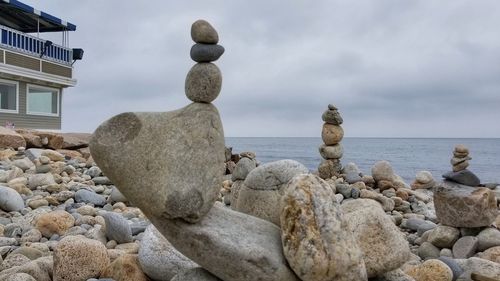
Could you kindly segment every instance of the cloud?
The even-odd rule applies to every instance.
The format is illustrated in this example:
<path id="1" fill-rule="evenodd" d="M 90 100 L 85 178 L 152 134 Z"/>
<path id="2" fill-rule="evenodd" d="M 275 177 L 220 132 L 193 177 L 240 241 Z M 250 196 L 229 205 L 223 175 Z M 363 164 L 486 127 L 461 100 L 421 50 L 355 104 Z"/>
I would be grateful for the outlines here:
<path id="1" fill-rule="evenodd" d="M 159 111 L 176 109 L 189 103 L 183 93 L 185 76 L 193 64 L 189 57 L 189 50 L 192 44 L 189 33 L 191 23 L 198 18 L 206 18 L 218 29 L 222 45 L 227 49 L 217 64 L 223 72 L 223 91 L 216 101 L 228 136 L 319 136 L 322 124 L 321 115 L 328 103 L 335 103 L 344 117 L 346 136 L 483 137 L 500 137 L 500 127 L 496 124 L 500 117 L 500 64 L 500 38 L 498 34 L 500 3 L 493 1 L 398 1 L 394 0 L 372 1 L 265 1 L 150 1 L 146 2 L 100 1 L 69 1 L 57 0 L 43 3 L 29 0 L 29 4 L 77 24 L 77 31 L 71 34 L 71 46 L 85 48 L 84 60 L 75 64 L 75 74 L 79 84 L 65 92 L 63 108 L 63 130 L 68 131 L 92 131 L 104 120 L 123 111 Z"/>

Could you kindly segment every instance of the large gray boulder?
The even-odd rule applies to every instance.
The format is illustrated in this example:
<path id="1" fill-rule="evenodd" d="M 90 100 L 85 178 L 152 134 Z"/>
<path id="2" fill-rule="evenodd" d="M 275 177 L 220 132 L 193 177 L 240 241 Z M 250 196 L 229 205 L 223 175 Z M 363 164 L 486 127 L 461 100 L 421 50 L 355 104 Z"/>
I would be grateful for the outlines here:
<path id="1" fill-rule="evenodd" d="M 226 208 L 222 204 L 216 203 L 212 209 L 196 224 L 190 224 L 181 219 L 167 220 L 154 217 L 152 221 L 172 245 L 183 254 L 222 280 L 251 281 L 255 280 L 268 281 L 295 281 L 299 280 L 288 266 L 282 250 L 279 228 L 270 222 Z"/>
<path id="2" fill-rule="evenodd" d="M 293 160 L 281 160 L 264 164 L 254 169 L 249 173 L 239 191 L 238 199 L 235 206 L 235 210 L 254 216 L 267 220 L 279 226 L 280 209 L 279 207 L 281 198 L 283 194 L 283 188 L 294 176 L 310 172 L 305 166 L 298 162 Z"/>
<path id="3" fill-rule="evenodd" d="M 284 254 L 295 273 L 303 280 L 313 281 L 334 280 L 342 281 L 353 280 L 368 280 L 362 253 L 356 240 L 353 236 L 334 196 L 334 192 L 327 183 L 317 176 L 310 174 L 303 174 L 295 177 L 284 190 L 284 195 L 281 201 L 281 235 Z"/>
<path id="4" fill-rule="evenodd" d="M 231 179 L 232 181 L 241 180 L 245 180 L 247 176 L 252 170 L 256 168 L 256 160 L 244 157 L 238 161 L 238 162 L 232 174 Z"/>
<path id="5" fill-rule="evenodd" d="M 345 214 L 345 219 L 349 222 L 348 224 L 358 243 L 364 254 L 364 260 L 369 278 L 383 274 L 401 267 L 410 257 L 410 250 L 409 245 L 404 235 L 386 214 L 379 204 L 370 199 L 359 199 L 357 200 L 347 201 L 341 205 L 341 209 Z"/>
<path id="6" fill-rule="evenodd" d="M 224 172 L 225 149 L 223 129 L 218 111 L 212 104 L 194 103 L 175 111 L 160 113 L 122 113 L 106 121 L 96 129 L 90 142 L 90 147 L 93 158 L 103 172 L 133 204 L 141 209 L 148 218 L 174 219 L 179 218 L 192 222 L 200 220 L 210 209 L 217 199 Z"/>
<path id="7" fill-rule="evenodd" d="M 183 255 L 173 247 L 163 235 L 151 224 L 147 228 L 141 241 L 138 256 L 139 262 L 144 273 L 154 280 L 161 281 L 169 281 L 179 273 L 189 269 L 197 268 L 198 265 Z"/>

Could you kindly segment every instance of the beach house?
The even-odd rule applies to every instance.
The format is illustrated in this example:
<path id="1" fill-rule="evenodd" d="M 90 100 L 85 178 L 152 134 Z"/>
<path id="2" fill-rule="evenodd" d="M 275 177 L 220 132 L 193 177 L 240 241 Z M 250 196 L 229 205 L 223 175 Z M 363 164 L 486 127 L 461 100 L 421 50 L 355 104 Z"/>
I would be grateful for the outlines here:
<path id="1" fill-rule="evenodd" d="M 69 33 L 76 30 L 75 25 L 15 0 L 0 0 L 0 126 L 32 129 L 61 130 L 61 121 L 63 90 L 68 87 L 76 86 L 76 81 L 73 76 L 73 65 L 76 60 L 82 59 L 83 49 L 69 48 Z M 61 43 L 57 44 L 53 38 L 57 38 Z M 50 37 L 54 42 L 41 37 Z"/>

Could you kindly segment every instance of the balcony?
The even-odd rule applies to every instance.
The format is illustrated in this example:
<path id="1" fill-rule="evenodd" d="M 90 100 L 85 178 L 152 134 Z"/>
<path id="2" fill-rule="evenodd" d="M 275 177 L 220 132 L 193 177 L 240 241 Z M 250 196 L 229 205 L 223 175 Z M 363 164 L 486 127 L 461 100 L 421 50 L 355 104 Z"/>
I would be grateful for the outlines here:
<path id="1" fill-rule="evenodd" d="M 72 58 L 72 49 L 53 44 L 49 46 L 45 47 L 46 40 L 29 35 L 7 27 L 0 25 L 0 35 L 1 33 L 0 47 L 15 52 L 37 58 L 42 58 L 45 60 L 65 65 L 71 68 Z"/>

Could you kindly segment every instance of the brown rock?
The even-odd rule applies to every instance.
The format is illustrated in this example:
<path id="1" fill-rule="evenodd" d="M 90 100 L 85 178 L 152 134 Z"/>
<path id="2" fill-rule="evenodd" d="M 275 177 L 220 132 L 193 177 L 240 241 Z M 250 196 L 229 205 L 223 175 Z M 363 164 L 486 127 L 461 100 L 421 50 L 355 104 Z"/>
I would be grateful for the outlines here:
<path id="1" fill-rule="evenodd" d="M 462 162 L 452 166 L 452 168 L 453 172 L 456 172 L 466 169 L 469 165 L 468 161 L 463 161 L 465 162 Z"/>
<path id="2" fill-rule="evenodd" d="M 468 154 L 469 152 L 468 148 L 464 145 L 462 144 L 460 144 L 456 146 L 455 147 L 454 151 L 458 153 Z"/>
<path id="3" fill-rule="evenodd" d="M 43 142 L 44 146 L 55 150 L 63 148 L 64 138 L 60 135 L 55 133 L 45 132 L 40 132 L 36 131 L 33 133 L 37 135 L 42 139 L 42 144 Z"/>
<path id="4" fill-rule="evenodd" d="M 82 154 L 76 150 L 63 149 L 59 149 L 56 151 L 64 156 L 72 158 L 83 158 Z"/>
<path id="5" fill-rule="evenodd" d="M 0 148 L 6 148 L 10 147 L 16 149 L 20 147 L 26 147 L 26 142 L 22 136 L 15 131 L 10 129 L 8 129 L 2 126 L 0 126 Z"/>
<path id="6" fill-rule="evenodd" d="M 409 196 L 408 192 L 403 189 L 400 189 L 396 190 L 396 196 L 401 198 L 402 199 L 406 201 L 408 200 Z"/>
<path id="7" fill-rule="evenodd" d="M 104 270 L 100 276 L 100 278 L 111 278 L 117 281 L 149 281 L 148 277 L 144 274 L 139 264 L 137 255 L 126 254 L 119 257 L 115 260 L 107 267 Z"/>
<path id="8" fill-rule="evenodd" d="M 191 37 L 194 42 L 198 43 L 213 44 L 217 44 L 219 39 L 217 31 L 215 30 L 211 24 L 204 20 L 201 19 L 196 21 L 192 24 L 191 31 Z"/>
<path id="9" fill-rule="evenodd" d="M 318 177 L 311 174 L 295 176 L 285 189 L 281 204 L 282 213 L 280 218 L 283 248 L 284 253 L 291 267 L 302 280 L 316 281 L 329 280 L 367 280 L 366 270 L 361 251 L 348 226 L 348 220 L 344 216 L 339 204 L 334 199 L 334 193 L 328 184 Z"/>
<path id="10" fill-rule="evenodd" d="M 66 211 L 61 210 L 57 210 L 52 212 L 43 214 L 39 216 L 36 222 L 36 228 L 41 232 L 44 237 L 50 238 L 53 234 L 64 235 L 67 231 L 70 228 L 74 225 L 75 221 L 74 217 Z"/>
<path id="11" fill-rule="evenodd" d="M 340 142 L 344 136 L 344 132 L 342 127 L 338 125 L 334 125 L 326 123 L 323 126 L 322 132 L 322 136 L 323 142 L 327 145 L 334 145 Z"/>
<path id="12" fill-rule="evenodd" d="M 83 148 L 77 149 L 77 151 L 81 154 L 83 158 L 88 159 L 91 157 L 90 149 L 89 147 L 85 147 Z"/>
<path id="13" fill-rule="evenodd" d="M 437 217 L 441 224 L 456 227 L 465 227 L 470 228 L 488 226 L 494 221 L 498 214 L 495 194 L 489 189 L 481 187 L 477 188 L 445 181 L 441 185 L 437 187 L 434 193 L 434 203 Z"/>
<path id="14" fill-rule="evenodd" d="M 44 156 L 48 157 L 51 161 L 64 161 L 65 159 L 64 155 L 56 151 L 49 149 L 47 149 L 42 151 L 41 155 Z"/>
<path id="15" fill-rule="evenodd" d="M 492 261 L 500 264 L 500 246 L 494 246 L 496 247 L 492 247 L 483 252 L 478 255 L 480 258 Z"/>
<path id="16" fill-rule="evenodd" d="M 15 131 L 22 136 L 26 142 L 26 148 L 42 148 L 43 146 L 42 141 L 40 137 L 32 133 L 30 130 L 21 129 Z"/>
<path id="17" fill-rule="evenodd" d="M 110 263 L 106 248 L 104 245 L 96 240 L 88 239 L 81 236 L 68 236 L 61 240 L 54 249 L 54 270 L 53 275 L 54 281 L 80 281 L 89 279 L 99 277 L 100 272 L 107 268 Z"/>
<path id="18" fill-rule="evenodd" d="M 419 266 L 413 267 L 405 272 L 412 277 L 417 281 L 452 281 L 453 277 L 453 273 L 451 269 L 443 262 L 439 260 L 435 259 L 431 259 L 426 261 Z"/>
<path id="19" fill-rule="evenodd" d="M 381 180 L 377 182 L 377 186 L 380 190 L 381 192 L 388 189 L 392 189 L 391 188 L 396 190 L 397 188 L 393 183 L 392 181 L 385 180 Z"/>
<path id="20" fill-rule="evenodd" d="M 63 138 L 63 149 L 77 149 L 81 148 L 88 147 L 91 136 L 91 134 L 87 133 L 65 133 L 61 134 Z"/>

